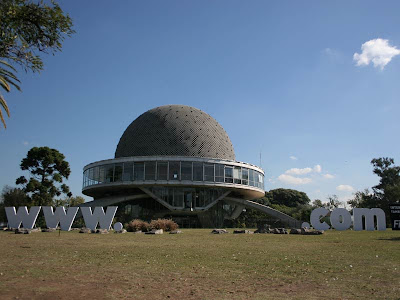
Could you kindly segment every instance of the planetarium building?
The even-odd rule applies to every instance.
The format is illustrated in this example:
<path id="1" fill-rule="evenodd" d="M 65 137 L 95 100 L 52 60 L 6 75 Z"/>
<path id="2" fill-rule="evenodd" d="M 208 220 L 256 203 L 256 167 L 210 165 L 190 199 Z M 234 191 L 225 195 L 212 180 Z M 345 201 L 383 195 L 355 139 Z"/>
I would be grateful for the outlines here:
<path id="1" fill-rule="evenodd" d="M 296 221 L 286 215 L 250 200 L 264 196 L 264 172 L 260 167 L 247 163 L 237 161 L 230 138 L 220 124 L 208 114 L 196 108 L 183 105 L 167 105 L 152 109 L 142 114 L 128 126 L 120 139 L 115 152 L 115 158 L 94 162 L 84 167 L 83 176 L 83 193 L 94 198 L 92 202 L 86 202 L 83 206 L 119 206 L 116 218 L 124 222 L 137 218 L 145 220 L 161 218 L 172 218 L 182 227 L 219 227 L 224 225 L 224 221 L 238 217 L 245 207 L 249 207 L 261 210 L 276 218 L 290 222 Z"/>

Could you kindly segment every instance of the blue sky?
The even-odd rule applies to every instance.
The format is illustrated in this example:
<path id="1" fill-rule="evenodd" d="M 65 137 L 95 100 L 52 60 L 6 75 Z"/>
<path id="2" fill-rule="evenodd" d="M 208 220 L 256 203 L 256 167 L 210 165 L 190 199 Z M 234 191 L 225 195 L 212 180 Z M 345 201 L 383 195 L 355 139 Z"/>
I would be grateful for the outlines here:
<path id="1" fill-rule="evenodd" d="M 127 126 L 142 113 L 154 107 L 169 104 L 183 104 L 197 107 L 210 114 L 225 128 L 233 143 L 237 160 L 259 164 L 266 170 L 266 190 L 282 187 L 304 191 L 313 199 L 325 200 L 328 195 L 338 194 L 340 200 L 347 200 L 354 192 L 377 184 L 378 178 L 372 173 L 371 158 L 390 156 L 400 165 L 399 75 L 400 67 L 400 20 L 398 16 L 400 1 L 388 1 L 380 5 L 375 1 L 136 1 L 114 2 L 94 1 L 60 1 L 61 6 L 73 18 L 76 34 L 65 40 L 62 52 L 52 56 L 44 56 L 45 70 L 38 74 L 19 72 L 23 92 L 14 91 L 6 95 L 12 116 L 7 121 L 7 130 L 0 130 L 0 187 L 14 184 L 16 178 L 23 174 L 18 166 L 32 146 L 49 146 L 57 149 L 65 155 L 71 166 L 72 173 L 68 181 L 74 195 L 81 195 L 82 169 L 87 163 L 113 157 L 119 139 Z"/>

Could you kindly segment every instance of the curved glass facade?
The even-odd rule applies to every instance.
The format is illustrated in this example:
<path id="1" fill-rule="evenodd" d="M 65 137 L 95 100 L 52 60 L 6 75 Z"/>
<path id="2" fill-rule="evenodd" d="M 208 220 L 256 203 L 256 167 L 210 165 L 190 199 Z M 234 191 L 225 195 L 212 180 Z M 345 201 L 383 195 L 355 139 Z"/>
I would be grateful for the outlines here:
<path id="1" fill-rule="evenodd" d="M 259 188 L 264 190 L 264 176 L 262 173 L 252 169 L 228 164 L 204 162 L 176 161 L 141 161 L 139 162 L 129 162 L 111 163 L 88 168 L 84 171 L 83 178 L 83 188 L 99 184 L 112 183 L 116 182 L 155 181 L 177 181 L 209 182 L 246 185 Z"/>
<path id="2" fill-rule="evenodd" d="M 191 188 L 171 187 L 167 187 L 161 186 L 159 187 L 153 187 L 149 190 L 153 193 L 159 198 L 167 203 L 177 209 L 189 209 L 194 210 L 199 209 L 203 209 L 223 195 L 226 189 L 220 188 Z"/>

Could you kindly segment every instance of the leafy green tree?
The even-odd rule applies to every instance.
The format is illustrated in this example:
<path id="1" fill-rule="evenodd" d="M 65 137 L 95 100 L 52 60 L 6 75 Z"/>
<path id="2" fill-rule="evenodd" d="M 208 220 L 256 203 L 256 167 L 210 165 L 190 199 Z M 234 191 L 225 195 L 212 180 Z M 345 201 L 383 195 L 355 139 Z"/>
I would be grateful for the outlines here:
<path id="1" fill-rule="evenodd" d="M 265 196 L 254 201 L 264 205 L 269 206 L 275 209 L 293 217 L 296 219 L 308 221 L 311 213 L 311 205 L 309 205 L 310 200 L 306 193 L 295 190 L 279 188 L 265 193 Z M 277 226 L 283 226 L 282 222 L 275 220 L 267 214 L 254 209 L 246 209 L 246 211 L 241 213 L 237 219 L 230 221 L 230 226 L 237 227 L 254 227 L 263 223 L 270 222 L 270 225 Z"/>
<path id="2" fill-rule="evenodd" d="M 72 29 L 72 21 L 68 14 L 64 13 L 58 4 L 54 1 L 47 5 L 44 1 L 38 1 L 36 4 L 29 0 L 0 0 L 0 86 L 8 93 L 11 89 L 10 84 L 20 90 L 17 82 L 20 82 L 15 75 L 16 69 L 11 64 L 19 65 L 26 71 L 30 70 L 34 72 L 38 72 L 43 69 L 43 62 L 39 54 L 55 54 L 55 52 L 61 51 L 63 41 L 66 36 L 70 36 L 75 32 Z M 8 116 L 10 115 L 8 107 L 6 102 L 0 93 L 0 119 L 5 128 L 5 122 L 1 108 L 3 108 Z"/>
<path id="3" fill-rule="evenodd" d="M 383 158 L 374 159 L 370 162 L 374 166 L 373 172 L 380 177 L 379 185 L 372 187 L 378 206 L 384 210 L 388 213 L 389 211 L 389 204 L 391 203 L 400 202 L 400 166 L 394 166 L 394 159 L 392 158 L 383 157 Z"/>
<path id="4" fill-rule="evenodd" d="M 367 189 L 355 193 L 353 199 L 349 200 L 348 203 L 352 208 L 358 207 L 359 208 L 372 208 L 376 207 L 384 210 L 386 214 L 387 223 L 390 224 L 390 212 L 389 207 L 390 203 L 396 203 L 400 202 L 400 166 L 394 165 L 394 158 L 383 157 L 381 158 L 376 158 L 371 160 L 371 164 L 373 165 L 373 173 L 380 177 L 379 185 L 372 187 L 372 193 Z"/>
<path id="5" fill-rule="evenodd" d="M 364 191 L 358 191 L 354 193 L 353 198 L 348 201 L 347 203 L 349 204 L 351 208 L 372 208 L 377 207 L 377 200 L 374 194 L 370 193 L 369 189 L 364 189 Z"/>
<path id="6" fill-rule="evenodd" d="M 14 207 L 26 206 L 30 207 L 31 205 L 31 201 L 24 191 L 22 189 L 18 188 L 14 188 L 9 186 L 5 186 L 2 191 L 0 195 L 0 222 L 7 222 L 7 220 L 4 207 L 9 207 L 16 206 Z"/>
<path id="7" fill-rule="evenodd" d="M 278 189 L 270 190 L 268 193 L 267 191 L 265 196 L 270 202 L 272 204 L 284 205 L 290 207 L 296 207 L 300 205 L 305 205 L 310 203 L 310 200 L 306 193 L 291 189 L 287 189 L 279 188 Z"/>
<path id="8" fill-rule="evenodd" d="M 323 203 L 322 202 L 320 199 L 315 199 L 312 203 L 312 209 L 320 208 L 321 207 L 325 207 L 325 204 Z"/>
<path id="9" fill-rule="evenodd" d="M 11 85 L 15 86 L 19 91 L 20 89 L 19 85 L 15 82 L 19 82 L 19 81 L 12 71 L 16 71 L 15 68 L 5 61 L 1 60 L 0 61 L 0 85 L 6 92 L 10 92 L 11 90 Z M 10 115 L 9 110 L 7 103 L 3 96 L 0 93 L 0 120 L 3 124 L 3 125 L 6 129 L 6 125 L 3 114 L 2 109 L 3 108 L 9 118 Z"/>
<path id="10" fill-rule="evenodd" d="M 326 208 L 332 211 L 345 203 L 340 202 L 337 195 L 327 196 L 328 201 L 325 205 L 325 209 Z"/>
<path id="11" fill-rule="evenodd" d="M 77 197 L 68 197 L 64 199 L 58 199 L 54 201 L 54 206 L 59 206 L 72 207 L 76 207 L 85 202 L 85 200 L 84 198 L 80 196 L 75 196 Z"/>
<path id="12" fill-rule="evenodd" d="M 35 147 L 28 151 L 27 157 L 23 159 L 20 166 L 22 170 L 28 170 L 31 176 L 28 181 L 23 175 L 16 180 L 16 184 L 23 185 L 23 191 L 28 194 L 33 203 L 40 206 L 45 205 L 53 205 L 53 201 L 56 196 L 59 197 L 62 193 L 70 197 L 72 196 L 67 185 L 63 183 L 63 178 L 68 179 L 70 172 L 69 163 L 65 160 L 65 156 L 58 151 L 58 150 L 47 147 Z"/>

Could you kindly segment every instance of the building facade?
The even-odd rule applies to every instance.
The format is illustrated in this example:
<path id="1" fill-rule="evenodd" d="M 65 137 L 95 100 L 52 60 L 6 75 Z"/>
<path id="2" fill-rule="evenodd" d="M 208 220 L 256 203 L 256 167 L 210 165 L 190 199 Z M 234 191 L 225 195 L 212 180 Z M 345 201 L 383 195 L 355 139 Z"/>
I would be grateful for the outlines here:
<path id="1" fill-rule="evenodd" d="M 183 105 L 166 105 L 149 110 L 132 122 L 124 132 L 117 146 L 114 159 L 103 160 L 86 165 L 83 172 L 83 194 L 93 197 L 93 201 L 85 203 L 84 206 L 98 206 L 119 205 L 117 219 L 126 222 L 136 218 L 146 220 L 161 218 L 172 218 L 182 227 L 221 227 L 228 220 L 238 217 L 245 207 L 256 208 L 282 219 L 291 218 L 272 209 L 251 201 L 264 196 L 264 172 L 260 167 L 247 163 L 236 161 L 233 147 L 228 135 L 219 123 L 208 114 L 196 108 Z"/>

